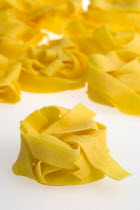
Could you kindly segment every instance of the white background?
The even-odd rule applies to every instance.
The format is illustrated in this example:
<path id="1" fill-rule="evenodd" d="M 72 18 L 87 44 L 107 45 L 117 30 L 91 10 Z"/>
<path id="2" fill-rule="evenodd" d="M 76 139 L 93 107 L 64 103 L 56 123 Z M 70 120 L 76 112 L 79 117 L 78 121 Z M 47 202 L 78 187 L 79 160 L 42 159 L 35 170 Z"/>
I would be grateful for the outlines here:
<path id="1" fill-rule="evenodd" d="M 88 99 L 86 92 L 86 88 L 77 90 L 51 94 L 35 94 L 22 92 L 22 101 L 14 105 L 8 104 L 0 104 L 0 209 L 3 210 L 140 210 L 140 132 L 140 117 L 131 116 L 123 114 L 114 108 L 101 105 L 93 102 Z M 82 103 L 97 113 L 96 120 L 106 125 L 108 129 L 107 132 L 107 142 L 112 156 L 127 170 L 133 174 L 133 175 L 120 182 L 106 178 L 89 184 L 76 186 L 47 186 L 41 185 L 34 181 L 25 177 L 16 176 L 12 172 L 11 168 L 17 157 L 20 149 L 20 144 L 19 121 L 24 119 L 28 115 L 35 110 L 47 105 L 57 105 L 71 108 L 78 103 Z"/>

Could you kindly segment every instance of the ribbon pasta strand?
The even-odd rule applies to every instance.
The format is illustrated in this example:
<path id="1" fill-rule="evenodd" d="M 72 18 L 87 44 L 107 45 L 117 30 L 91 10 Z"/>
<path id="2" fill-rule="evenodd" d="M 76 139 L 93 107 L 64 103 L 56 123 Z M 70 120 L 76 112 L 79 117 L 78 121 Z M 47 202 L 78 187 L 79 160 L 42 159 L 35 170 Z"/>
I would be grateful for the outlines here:
<path id="1" fill-rule="evenodd" d="M 21 122 L 21 148 L 19 156 L 13 167 L 13 172 L 18 175 L 22 175 L 33 179 L 42 184 L 49 185 L 71 185 L 84 184 L 104 178 L 105 175 L 117 180 L 121 180 L 130 175 L 131 174 L 126 171 L 109 155 L 109 151 L 106 144 L 106 127 L 92 119 L 96 114 L 82 104 L 78 104 L 71 110 L 62 107 L 52 106 L 43 108 L 34 112 Z"/>
<path id="2" fill-rule="evenodd" d="M 101 47 L 96 52 L 94 47 L 93 50 L 95 53 L 89 57 L 88 74 L 88 94 L 91 99 L 103 104 L 110 105 L 116 107 L 121 111 L 127 114 L 140 115 L 140 67 L 139 69 L 140 63 L 139 53 L 140 47 L 139 43 L 140 35 L 135 33 L 130 33 L 122 34 L 122 32 L 117 33 L 113 35 L 109 32 L 107 35 L 108 39 L 108 43 L 106 38 L 102 38 L 102 46 L 100 41 L 96 42 L 95 47 L 97 44 Z M 99 34 L 98 30 L 95 35 Z M 115 47 L 113 46 L 117 46 L 116 47 L 115 51 L 113 51 Z M 103 31 L 103 28 L 99 30 Z M 106 43 L 103 42 L 106 40 Z"/>
<path id="3" fill-rule="evenodd" d="M 21 71 L 21 64 L 18 62 L 9 61 L 8 59 L 1 55 L 0 56 L 0 102 L 16 103 L 17 102 L 20 100 L 20 88 L 18 83 L 18 79 Z"/>
<path id="4" fill-rule="evenodd" d="M 19 80 L 20 85 L 22 90 L 33 92 L 38 92 L 42 93 L 49 92 L 55 92 L 65 90 L 78 88 L 84 86 L 85 82 L 86 66 L 87 59 L 85 55 L 78 51 L 76 45 L 68 39 L 64 37 L 61 40 L 51 41 L 48 46 L 43 46 L 35 48 L 29 48 L 24 57 L 20 59 L 22 66 L 22 71 Z"/>
<path id="5" fill-rule="evenodd" d="M 99 103 L 100 103 L 116 107 L 117 108 L 121 111 L 127 114 L 140 115 L 140 95 L 133 88 L 135 85 L 135 81 L 133 80 L 138 74 L 137 82 L 139 79 L 139 73 L 132 72 L 133 77 L 131 79 L 131 73 L 125 74 L 125 70 L 121 80 L 121 76 L 120 74 L 120 79 L 117 79 L 107 72 L 105 72 L 91 64 L 89 64 L 88 83 L 89 84 L 88 89 L 88 94 L 91 99 Z M 129 78 L 130 76 L 130 81 L 126 82 Z"/>
<path id="6" fill-rule="evenodd" d="M 140 18 L 140 3 L 136 0 L 131 0 L 127 2 L 124 0 L 111 1 L 103 0 L 91 0 L 87 11 L 83 11 L 82 6 L 82 0 L 51 0 L 33 0 L 2 0 L 0 3 L 0 52 L 1 57 L 0 92 L 0 102 L 14 103 L 20 101 L 20 90 L 41 93 L 48 93 L 80 88 L 88 81 L 88 94 L 91 99 L 100 103 L 107 104 L 116 107 L 122 112 L 130 114 L 139 115 L 140 111 L 139 105 L 140 89 L 139 67 L 140 37 L 140 30 L 139 26 Z M 63 35 L 59 40 L 50 41 L 44 29 Z M 47 38 L 44 45 L 42 43 L 42 38 Z M 7 64 L 8 68 L 2 61 L 6 59 Z"/>

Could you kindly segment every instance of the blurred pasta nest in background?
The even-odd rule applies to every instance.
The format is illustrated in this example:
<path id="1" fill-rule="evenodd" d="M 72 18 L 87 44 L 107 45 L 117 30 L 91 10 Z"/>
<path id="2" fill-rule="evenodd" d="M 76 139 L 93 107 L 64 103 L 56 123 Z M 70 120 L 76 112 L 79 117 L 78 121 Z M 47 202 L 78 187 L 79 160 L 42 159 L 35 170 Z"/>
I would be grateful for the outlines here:
<path id="1" fill-rule="evenodd" d="M 2 0 L 0 3 L 0 62 L 0 101 L 5 102 L 14 103 L 20 101 L 20 90 L 47 93 L 79 88 L 84 86 L 88 81 L 88 94 L 91 99 L 96 102 L 116 107 L 121 111 L 129 114 L 140 115 L 140 70 L 139 66 L 140 42 L 140 2 L 137 0 L 90 0 L 87 10 L 83 10 L 82 0 L 50 0 Z M 49 31 L 61 36 L 56 40 L 50 40 Z"/>

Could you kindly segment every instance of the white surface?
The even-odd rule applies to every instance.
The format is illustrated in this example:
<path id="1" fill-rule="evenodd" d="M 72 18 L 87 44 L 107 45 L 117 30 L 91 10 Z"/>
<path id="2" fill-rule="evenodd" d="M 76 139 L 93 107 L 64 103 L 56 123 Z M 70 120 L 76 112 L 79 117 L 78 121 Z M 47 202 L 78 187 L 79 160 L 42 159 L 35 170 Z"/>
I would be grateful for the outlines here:
<path id="1" fill-rule="evenodd" d="M 78 89 L 80 90 L 62 92 L 53 94 L 35 94 L 22 92 L 22 101 L 15 105 L 5 104 L 0 104 L 0 182 L 0 209 L 3 210 L 71 210 L 138 210 L 140 209 L 140 160 L 139 156 L 140 154 L 140 117 L 130 116 L 121 113 L 117 110 L 113 108 L 97 104 L 89 100 L 85 92 L 85 89 Z M 99 181 L 84 185 L 76 186 L 62 186 L 58 187 L 41 185 L 34 181 L 25 177 L 16 176 L 12 172 L 11 168 L 18 155 L 20 147 L 19 126 L 19 121 L 23 119 L 33 111 L 44 106 L 53 105 L 58 105 L 70 108 L 80 102 L 87 106 L 97 113 L 96 120 L 108 126 L 107 137 L 107 142 L 113 156 L 122 166 L 134 175 L 120 182 L 106 178 Z"/>

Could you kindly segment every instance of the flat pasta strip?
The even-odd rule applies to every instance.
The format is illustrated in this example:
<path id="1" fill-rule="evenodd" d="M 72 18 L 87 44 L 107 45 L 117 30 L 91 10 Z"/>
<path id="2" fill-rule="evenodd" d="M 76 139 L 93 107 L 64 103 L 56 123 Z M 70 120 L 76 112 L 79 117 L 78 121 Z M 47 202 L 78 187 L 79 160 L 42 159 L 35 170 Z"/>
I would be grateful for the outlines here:
<path id="1" fill-rule="evenodd" d="M 7 58 L 10 66 L 7 71 L 5 66 L 1 65 L 2 72 L 8 73 L 0 75 L 0 101 L 5 102 L 14 103 L 20 100 L 20 89 L 26 91 L 40 93 L 49 93 L 75 89 L 83 87 L 88 80 L 88 94 L 91 99 L 101 103 L 117 107 L 123 112 L 132 114 L 139 115 L 139 98 L 140 88 L 139 84 L 140 80 L 139 69 L 140 35 L 139 20 L 140 22 L 140 3 L 136 0 L 127 2 L 123 1 L 91 0 L 87 11 L 82 11 L 82 0 L 51 0 L 33 0 L 2 0 L 0 4 L 0 54 Z M 60 137 L 62 133 L 66 135 L 72 133 L 76 133 L 78 129 L 84 129 L 82 132 L 90 131 L 94 123 L 88 120 L 79 126 L 63 129 L 55 133 L 56 137 Z M 44 29 L 50 30 L 64 36 L 57 40 L 50 40 Z M 17 64 L 17 69 L 21 65 L 20 69 L 16 75 L 13 64 Z M 36 132 L 34 128 L 30 126 L 30 123 L 25 123 L 32 131 L 32 133 Z M 111 91 L 106 84 L 106 80 L 113 88 Z M 103 80 L 102 86 L 99 80 L 95 82 L 95 78 Z M 45 37 L 45 44 L 42 43 Z"/>
<path id="2" fill-rule="evenodd" d="M 95 62 L 97 65 L 96 59 L 96 55 L 92 56 L 91 61 L 93 57 L 93 59 L 92 63 L 89 63 L 88 74 L 88 94 L 91 99 L 99 103 L 100 103 L 113 106 L 117 108 L 121 111 L 127 114 L 140 115 L 140 96 L 139 92 L 140 88 L 140 76 L 139 63 L 137 59 L 129 62 L 130 63 L 125 63 L 122 65 L 116 65 L 116 68 L 111 72 L 110 73 L 109 69 L 104 70 L 101 66 L 95 65 Z M 109 63 L 111 59 L 109 59 L 105 62 Z M 127 57 L 127 53 L 126 51 L 126 55 Z M 129 56 L 129 51 L 128 54 Z M 97 56 L 99 59 L 98 55 Z M 108 64 L 106 65 L 109 66 Z"/>
<path id="3" fill-rule="evenodd" d="M 39 7 L 30 14 L 27 20 L 29 22 L 34 25 L 37 29 L 46 29 L 53 32 L 58 34 L 62 34 L 65 26 L 69 20 L 71 18 L 80 14 L 80 11 L 82 11 L 82 0 L 74 0 L 76 1 L 70 0 L 62 0 L 58 1 L 46 1 L 44 5 L 44 7 Z"/>
<path id="4" fill-rule="evenodd" d="M 18 83 L 18 79 L 21 71 L 21 64 L 18 62 L 13 61 L 9 61 L 8 59 L 1 55 L 0 58 L 0 102 L 16 103 L 17 102 L 20 100 L 20 88 Z"/>
<path id="5" fill-rule="evenodd" d="M 121 167 L 109 154 L 109 150 L 106 144 L 106 127 L 92 119 L 95 115 L 95 113 L 83 105 L 78 103 L 72 110 L 66 109 L 62 107 L 52 106 L 43 108 L 34 112 L 21 122 L 21 143 L 22 141 L 21 150 L 19 156 L 13 167 L 13 171 L 15 174 L 25 176 L 34 179 L 41 184 L 50 185 L 70 185 L 85 184 L 91 182 L 96 181 L 105 177 L 105 175 L 117 180 L 121 180 L 130 175 L 130 174 Z"/>
<path id="6" fill-rule="evenodd" d="M 73 38 L 73 40 L 79 47 L 82 52 L 86 54 L 100 53 L 106 53 L 112 50 L 120 49 L 122 47 L 113 37 L 109 30 L 108 26 L 106 25 L 102 26 L 104 27 L 99 28 L 96 30 L 90 36 L 86 36 Z"/>
<path id="7" fill-rule="evenodd" d="M 130 175 L 128 172 L 121 168 L 119 164 L 108 154 L 108 151 L 105 151 L 105 149 L 103 145 L 101 143 L 98 138 L 98 136 L 95 137 L 94 135 L 88 135 L 90 136 L 83 135 L 85 136 L 78 136 L 68 137 L 66 138 L 66 142 L 72 142 L 76 143 L 81 146 L 81 147 L 87 158 L 92 166 L 100 170 L 110 177 L 117 180 L 120 180 Z"/>
<path id="8" fill-rule="evenodd" d="M 9 8 L 1 10 L 0 11 L 0 32 L 1 36 L 0 47 L 0 53 L 9 58 L 10 59 L 17 59 L 17 57 L 22 56 L 25 52 L 25 51 L 29 46 L 30 45 L 37 45 L 43 37 L 44 35 L 39 32 L 40 31 L 35 30 L 30 26 L 24 22 L 23 18 L 20 17 L 13 8 Z"/>
<path id="9" fill-rule="evenodd" d="M 95 25 L 98 27 L 102 26 L 104 24 L 108 24 L 112 30 L 118 31 L 117 30 L 121 31 L 125 30 L 129 30 L 133 28 L 137 31 L 140 32 L 139 19 L 140 21 L 140 2 L 136 0 L 129 1 L 121 0 L 123 1 L 117 0 L 119 1 L 98 0 L 90 0 L 91 2 L 87 12 L 86 13 L 86 17 L 90 23 L 94 22 L 94 26 Z"/>
<path id="10" fill-rule="evenodd" d="M 74 37 L 72 37 L 73 42 L 75 42 L 79 47 L 82 52 L 89 55 L 96 53 L 106 54 L 107 53 L 111 51 L 122 50 L 126 50 L 139 54 L 140 48 L 140 43 L 139 45 L 140 39 L 140 34 L 133 31 L 133 30 L 115 31 L 111 31 L 110 27 L 106 24 L 101 27 L 97 28 L 91 35 L 90 32 L 88 36 Z"/>
<path id="11" fill-rule="evenodd" d="M 87 60 L 86 56 L 77 50 L 77 46 L 72 42 L 68 39 L 64 37 L 60 40 L 54 41 L 49 42 L 49 46 L 34 47 L 28 49 L 24 57 L 19 58 L 22 65 L 22 71 L 19 80 L 20 85 L 22 90 L 33 92 L 55 92 L 69 89 L 73 89 L 78 88 L 84 86 L 86 80 L 85 76 L 86 72 L 86 64 Z"/>
<path id="12" fill-rule="evenodd" d="M 120 11 L 131 12 L 139 12 L 140 10 L 140 2 L 137 0 L 129 0 L 131 1 L 121 0 L 112 1 L 104 0 L 91 0 L 91 4 L 95 7 L 106 10 L 110 11 L 109 10 L 115 11 L 114 10 Z"/>
<path id="13" fill-rule="evenodd" d="M 93 54 L 89 56 L 88 73 L 88 78 L 87 76 L 88 84 L 88 94 L 91 99 L 99 103 L 100 103 L 116 107 L 121 111 L 128 114 L 140 115 L 140 79 L 139 56 L 140 44 L 139 46 L 140 35 L 131 31 L 129 32 L 120 32 L 112 33 L 107 26 L 103 26 L 94 32 L 94 36 L 92 37 L 97 37 L 99 34 L 102 41 L 94 38 L 94 46 L 90 48 L 93 52 Z M 103 30 L 104 31 L 105 39 L 103 34 Z M 98 46 L 98 48 L 95 47 Z"/>

